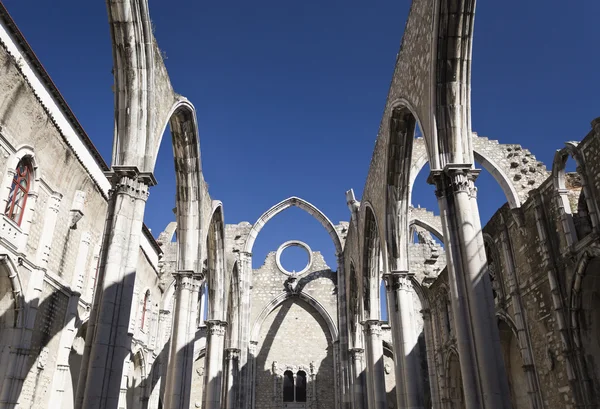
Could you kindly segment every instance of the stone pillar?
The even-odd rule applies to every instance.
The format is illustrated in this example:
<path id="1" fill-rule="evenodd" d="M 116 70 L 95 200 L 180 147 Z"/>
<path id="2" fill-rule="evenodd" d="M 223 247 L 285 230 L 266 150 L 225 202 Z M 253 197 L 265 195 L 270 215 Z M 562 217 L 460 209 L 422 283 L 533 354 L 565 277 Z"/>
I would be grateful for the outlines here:
<path id="1" fill-rule="evenodd" d="M 207 346 L 205 378 L 205 404 L 203 409 L 221 409 L 221 395 L 223 383 L 223 365 L 224 345 L 227 323 L 219 320 L 207 320 Z"/>
<path id="2" fill-rule="evenodd" d="M 393 272 L 384 274 L 384 278 L 387 292 L 389 319 L 391 325 L 395 360 L 396 392 L 398 407 L 414 409 L 423 408 L 423 387 L 422 382 L 416 325 L 414 317 L 413 288 L 410 275 L 406 272 Z"/>
<path id="3" fill-rule="evenodd" d="M 387 409 L 383 355 L 383 346 L 381 338 L 381 321 L 377 320 L 368 320 L 363 322 L 365 337 L 367 365 L 367 389 L 369 397 L 368 409 Z"/>
<path id="4" fill-rule="evenodd" d="M 239 284 L 240 288 L 239 313 L 240 330 L 239 335 L 240 355 L 238 364 L 241 370 L 240 379 L 239 401 L 242 409 L 248 409 L 252 408 L 251 403 L 253 399 L 254 369 L 253 369 L 255 353 L 251 352 L 255 349 L 250 340 L 251 328 L 250 309 L 251 303 L 250 299 L 252 282 L 252 254 L 248 252 L 239 252 Z"/>
<path id="5" fill-rule="evenodd" d="M 349 343 L 348 334 L 349 334 L 347 321 L 348 311 L 346 299 L 347 295 L 346 272 L 343 254 L 336 253 L 338 268 L 337 279 L 338 277 L 338 291 L 337 295 L 338 305 L 337 311 L 339 326 L 339 356 L 338 354 L 340 385 L 339 392 L 341 409 L 350 409 L 352 398 L 352 394 L 350 390 L 350 382 L 349 375 L 351 363 L 348 354 Z"/>
<path id="6" fill-rule="evenodd" d="M 364 391 L 366 386 L 365 382 L 364 363 L 364 349 L 360 348 L 354 348 L 349 351 L 351 361 L 352 377 L 352 409 L 366 409 Z"/>
<path id="7" fill-rule="evenodd" d="M 170 357 L 168 363 L 165 393 L 165 409 L 171 409 L 188 408 L 190 404 L 194 345 L 196 327 L 197 301 L 203 275 L 187 270 L 174 272 L 175 282 L 175 295 L 174 318 L 170 346 Z"/>
<path id="8" fill-rule="evenodd" d="M 227 374 L 228 376 L 227 380 L 226 399 L 226 409 L 237 409 L 237 393 L 239 369 L 238 362 L 239 364 L 239 356 L 240 350 L 236 348 L 228 348 L 226 351 Z"/>
<path id="9" fill-rule="evenodd" d="M 255 408 L 255 397 L 254 388 L 256 376 L 256 358 L 258 350 L 258 345 L 256 341 L 250 341 L 248 348 L 248 359 L 247 364 L 248 378 L 245 385 L 248 391 L 245 397 L 246 401 L 245 405 L 249 408 Z"/>
<path id="10" fill-rule="evenodd" d="M 155 183 L 150 174 L 140 174 L 135 167 L 113 167 L 113 172 L 109 175 L 113 186 L 109 194 L 109 201 L 103 240 L 103 248 L 99 269 L 97 289 L 88 327 L 86 345 L 83 356 L 75 407 L 85 409 L 110 409 L 117 408 L 123 371 L 123 363 L 129 353 L 131 344 L 131 336 L 128 332 L 132 299 L 146 202 L 148 195 L 148 186 Z"/>
<path id="11" fill-rule="evenodd" d="M 432 409 L 441 409 L 441 405 L 439 395 L 439 389 L 435 356 L 435 344 L 432 318 L 430 309 L 424 309 L 421 311 L 423 318 L 423 328 L 425 340 L 427 359 L 429 383 L 431 396 Z"/>
<path id="12" fill-rule="evenodd" d="M 449 165 L 442 171 L 433 171 L 429 179 L 435 184 L 444 230 L 445 245 L 447 253 L 450 290 L 466 406 L 467 409 L 510 409 L 510 399 L 505 368 L 502 360 L 498 329 L 495 323 L 495 314 L 491 286 L 486 270 L 486 258 L 483 242 L 478 210 L 474 196 L 474 181 L 479 171 L 472 169 L 470 165 Z"/>

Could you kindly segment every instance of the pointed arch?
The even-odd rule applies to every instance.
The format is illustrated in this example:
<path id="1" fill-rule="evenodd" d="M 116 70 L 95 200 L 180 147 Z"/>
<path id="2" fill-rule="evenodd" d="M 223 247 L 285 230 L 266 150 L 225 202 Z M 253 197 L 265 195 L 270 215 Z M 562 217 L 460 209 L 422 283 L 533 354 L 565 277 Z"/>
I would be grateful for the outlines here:
<path id="1" fill-rule="evenodd" d="M 567 142 L 564 147 L 556 152 L 553 163 L 552 170 L 552 176 L 554 187 L 556 194 L 555 196 L 563 231 L 566 241 L 569 246 L 573 245 L 590 233 L 592 229 L 598 229 L 598 209 L 588 182 L 584 159 L 579 150 L 577 142 Z M 570 156 L 575 160 L 577 167 L 577 173 L 580 179 L 581 191 L 579 195 L 577 213 L 572 211 L 569 196 L 569 189 L 566 178 L 566 164 Z M 575 221 L 579 222 L 577 227 Z"/>
<path id="2" fill-rule="evenodd" d="M 227 279 L 225 253 L 225 231 L 223 209 L 221 202 L 215 202 L 213 207 L 212 214 L 208 228 L 206 240 L 206 278 L 209 293 L 208 298 L 208 320 L 216 320 L 225 321 L 226 308 L 228 301 L 225 287 L 228 283 Z"/>
<path id="3" fill-rule="evenodd" d="M 239 345 L 240 323 L 240 285 L 238 261 L 235 261 L 232 269 L 230 283 L 227 321 L 229 323 L 228 328 L 229 335 L 228 338 L 230 348 L 234 348 L 241 349 Z"/>
<path id="4" fill-rule="evenodd" d="M 254 224 L 248 235 L 248 238 L 245 244 L 244 252 L 251 253 L 255 240 L 262 229 L 274 216 L 291 207 L 295 206 L 305 211 L 315 218 L 326 229 L 334 244 L 338 256 L 342 254 L 343 250 L 340 238 L 332 222 L 317 207 L 303 199 L 296 197 L 290 197 L 280 202 L 272 207 L 260 216 L 258 220 Z"/>
<path id="5" fill-rule="evenodd" d="M 409 221 L 409 227 L 413 225 L 419 226 L 420 227 L 426 230 L 430 233 L 432 234 L 442 242 L 444 242 L 444 237 L 442 231 L 441 231 L 435 226 L 431 223 L 427 221 L 417 217 L 413 218 Z"/>
<path id="6" fill-rule="evenodd" d="M 478 162 L 485 170 L 491 174 L 502 190 L 511 209 L 521 207 L 521 200 L 515 186 L 501 165 L 494 160 L 482 150 L 473 147 L 474 160 Z M 426 141 L 422 138 L 416 138 L 414 144 L 412 160 L 411 160 L 409 184 L 409 204 L 412 204 L 412 194 L 415 182 L 417 177 L 423 168 L 429 161 L 427 155 L 427 151 L 425 147 Z M 472 138 L 478 138 L 475 134 Z"/>
<path id="7" fill-rule="evenodd" d="M 402 101 L 396 101 L 392 106 L 391 116 L 389 126 L 389 137 L 387 153 L 387 168 L 386 172 L 387 178 L 386 201 L 386 240 L 391 264 L 390 269 L 397 271 L 408 271 L 409 225 L 408 221 L 410 193 L 410 172 L 415 130 L 419 121 L 410 108 Z"/>
<path id="8" fill-rule="evenodd" d="M 379 295 L 380 293 L 381 274 L 383 267 L 383 259 L 380 232 L 373 209 L 367 202 L 365 206 L 363 231 L 362 258 L 362 292 L 364 320 L 374 319 L 379 320 L 381 316 Z"/>

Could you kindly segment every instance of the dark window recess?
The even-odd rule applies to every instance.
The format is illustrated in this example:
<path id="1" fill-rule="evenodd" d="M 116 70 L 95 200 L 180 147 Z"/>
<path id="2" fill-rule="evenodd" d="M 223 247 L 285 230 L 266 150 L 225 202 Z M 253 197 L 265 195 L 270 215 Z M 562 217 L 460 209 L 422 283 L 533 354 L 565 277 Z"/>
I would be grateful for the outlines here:
<path id="1" fill-rule="evenodd" d="M 283 382 L 283 401 L 286 402 L 294 402 L 294 383 L 293 374 L 291 371 L 287 371 L 284 373 Z"/>
<path id="2" fill-rule="evenodd" d="M 299 371 L 297 372 L 296 381 L 296 402 L 306 402 L 306 385 L 307 387 L 306 378 L 306 373 L 303 371 Z"/>

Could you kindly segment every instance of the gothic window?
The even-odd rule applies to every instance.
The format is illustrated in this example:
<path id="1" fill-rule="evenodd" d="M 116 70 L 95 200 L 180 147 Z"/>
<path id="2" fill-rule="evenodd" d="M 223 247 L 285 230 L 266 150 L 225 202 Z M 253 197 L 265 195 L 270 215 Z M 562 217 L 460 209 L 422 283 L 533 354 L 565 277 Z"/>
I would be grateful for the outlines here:
<path id="1" fill-rule="evenodd" d="M 446 329 L 448 336 L 450 337 L 452 333 L 451 322 L 450 302 L 446 299 L 444 299 L 443 302 L 444 314 Z"/>
<path id="2" fill-rule="evenodd" d="M 294 384 L 293 373 L 289 370 L 284 372 L 283 383 L 283 402 L 294 402 Z"/>
<path id="3" fill-rule="evenodd" d="M 28 193 L 31 186 L 31 182 L 32 166 L 29 158 L 26 157 L 20 160 L 16 168 L 5 210 L 5 215 L 20 225 L 25 208 Z"/>
<path id="4" fill-rule="evenodd" d="M 146 291 L 144 298 L 142 310 L 141 325 L 141 329 L 144 330 L 145 325 L 146 315 L 148 307 L 148 303 L 150 295 L 150 290 Z"/>
<path id="5" fill-rule="evenodd" d="M 306 402 L 306 395 L 307 397 L 306 388 L 307 384 L 306 379 L 306 373 L 303 371 L 299 371 L 297 372 L 296 381 L 296 402 Z"/>

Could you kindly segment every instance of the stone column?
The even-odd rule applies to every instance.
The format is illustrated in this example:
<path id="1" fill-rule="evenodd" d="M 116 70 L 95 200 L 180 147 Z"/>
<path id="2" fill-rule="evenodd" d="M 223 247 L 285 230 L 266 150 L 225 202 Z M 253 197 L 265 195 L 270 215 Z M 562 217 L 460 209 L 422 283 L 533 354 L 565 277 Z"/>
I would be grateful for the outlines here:
<path id="1" fill-rule="evenodd" d="M 363 322 L 365 337 L 367 365 L 367 388 L 369 396 L 368 409 L 387 409 L 387 403 L 385 385 L 383 354 L 383 346 L 381 338 L 381 321 L 377 320 L 368 320 Z"/>
<path id="2" fill-rule="evenodd" d="M 470 165 L 449 165 L 442 171 L 433 171 L 429 179 L 435 184 L 444 228 L 445 245 L 447 253 L 450 290 L 465 398 L 466 409 L 510 409 L 510 399 L 505 368 L 502 360 L 498 329 L 495 323 L 495 314 L 489 278 L 486 273 L 486 259 L 478 210 L 474 196 L 474 181 L 479 171 L 471 169 Z"/>
<path id="3" fill-rule="evenodd" d="M 427 359 L 428 369 L 429 383 L 431 395 L 432 409 L 441 409 L 441 405 L 439 395 L 439 388 L 437 374 L 436 375 L 437 369 L 435 357 L 435 344 L 433 332 L 433 326 L 432 317 L 430 309 L 424 309 L 421 311 L 423 318 L 423 328 L 425 339 Z"/>
<path id="4" fill-rule="evenodd" d="M 412 409 L 423 408 L 423 387 L 422 382 L 416 325 L 414 317 L 413 288 L 410 275 L 406 272 L 393 272 L 384 274 L 384 279 L 387 292 L 389 319 L 391 325 L 395 360 L 396 392 L 398 407 Z"/>
<path id="5" fill-rule="evenodd" d="M 238 409 L 236 398 L 237 398 L 237 390 L 238 382 L 237 382 L 239 371 L 238 362 L 239 364 L 239 356 L 240 350 L 236 348 L 228 348 L 226 351 L 227 372 L 228 378 L 227 378 L 226 401 L 226 409 Z"/>
<path id="6" fill-rule="evenodd" d="M 196 329 L 196 310 L 199 290 L 203 279 L 203 274 L 188 270 L 182 270 L 173 274 L 175 278 L 175 295 L 174 318 L 170 346 L 170 357 L 168 363 L 165 393 L 165 409 L 171 409 L 188 408 L 190 404 L 194 345 L 194 341 Z"/>
<path id="7" fill-rule="evenodd" d="M 99 269 L 97 289 L 88 327 L 86 345 L 83 356 L 75 407 L 85 409 L 110 409 L 117 408 L 123 370 L 123 363 L 129 353 L 131 344 L 131 336 L 128 332 L 132 299 L 146 202 L 148 195 L 148 186 L 155 183 L 151 175 L 139 173 L 135 167 L 113 167 L 113 172 L 109 175 L 113 186 L 109 194 L 109 201 L 103 240 L 103 248 Z"/>
<path id="8" fill-rule="evenodd" d="M 352 394 L 350 391 L 350 381 L 349 377 L 350 367 L 350 362 L 348 354 L 349 343 L 348 334 L 348 322 L 347 324 L 348 311 L 346 299 L 347 292 L 346 277 L 346 272 L 343 254 L 336 254 L 338 269 L 338 296 L 337 294 L 338 306 L 337 310 L 339 326 L 339 354 L 338 356 L 340 380 L 341 386 L 339 389 L 340 402 L 342 409 L 349 409 L 352 401 Z"/>
<path id="9" fill-rule="evenodd" d="M 366 386 L 365 384 L 364 361 L 364 349 L 360 348 L 354 348 L 349 350 L 350 360 L 351 358 L 352 380 L 352 409 L 365 409 L 365 401 L 364 391 Z"/>
<path id="10" fill-rule="evenodd" d="M 207 320 L 207 346 L 205 378 L 205 402 L 204 409 L 221 409 L 221 395 L 223 383 L 223 365 L 224 345 L 227 323 L 219 320 Z"/>
<path id="11" fill-rule="evenodd" d="M 240 328 L 239 337 L 240 355 L 238 364 L 241 370 L 240 377 L 239 401 L 242 409 L 250 409 L 253 396 L 254 373 L 253 370 L 253 360 L 255 356 L 252 351 L 253 347 L 250 340 L 251 327 L 250 312 L 251 301 L 250 301 L 252 281 L 252 254 L 248 252 L 239 252 L 239 267 L 240 303 L 239 308 L 240 312 L 239 316 Z"/>

